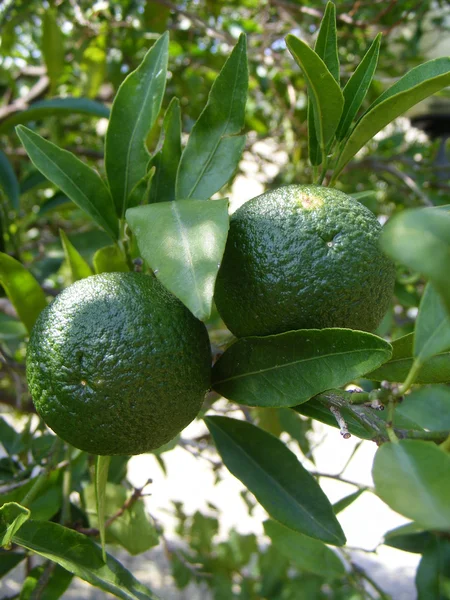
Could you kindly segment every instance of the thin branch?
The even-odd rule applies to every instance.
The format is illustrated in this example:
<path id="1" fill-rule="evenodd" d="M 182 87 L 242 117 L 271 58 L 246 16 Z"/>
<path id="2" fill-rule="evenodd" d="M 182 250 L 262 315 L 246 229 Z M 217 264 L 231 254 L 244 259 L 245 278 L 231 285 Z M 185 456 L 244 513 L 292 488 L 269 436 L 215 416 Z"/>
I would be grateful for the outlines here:
<path id="1" fill-rule="evenodd" d="M 16 112 L 24 110 L 28 107 L 30 102 L 34 101 L 45 93 L 49 86 L 50 80 L 46 74 L 39 79 L 24 97 L 18 98 L 9 104 L 0 108 L 0 123 Z"/>

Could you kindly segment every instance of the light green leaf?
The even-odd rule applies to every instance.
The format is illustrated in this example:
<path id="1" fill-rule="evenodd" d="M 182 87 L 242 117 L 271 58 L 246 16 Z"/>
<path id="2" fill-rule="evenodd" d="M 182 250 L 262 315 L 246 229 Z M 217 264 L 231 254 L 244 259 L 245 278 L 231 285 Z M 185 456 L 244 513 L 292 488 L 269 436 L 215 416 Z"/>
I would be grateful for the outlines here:
<path id="1" fill-rule="evenodd" d="M 111 456 L 97 456 L 95 466 L 95 492 L 97 515 L 98 528 L 100 533 L 100 537 L 102 550 L 102 556 L 105 563 L 106 563 L 106 554 L 105 545 L 106 541 L 105 524 L 106 500 L 106 488 L 108 476 L 108 472 L 111 459 Z"/>
<path id="2" fill-rule="evenodd" d="M 334 514 L 330 503 L 316 481 L 297 459 L 295 455 L 277 438 L 249 423 L 225 417 L 214 416 L 204 418 L 225 465 L 254 495 L 270 516 L 289 528 L 330 544 L 341 545 L 345 544 L 345 536 Z"/>
<path id="3" fill-rule="evenodd" d="M 334 178 L 338 175 L 355 154 L 377 133 L 393 120 L 424 99 L 444 88 L 450 84 L 450 58 L 442 57 L 427 62 L 414 68 L 386 91 L 374 102 L 359 120 L 346 142 L 335 169 Z"/>
<path id="4" fill-rule="evenodd" d="M 307 84 L 308 94 L 313 106 L 316 135 L 323 153 L 325 153 L 327 145 L 334 135 L 343 109 L 344 101 L 342 93 L 338 84 L 320 57 L 301 40 L 290 34 L 286 39 L 287 46 L 296 61 L 302 69 Z"/>
<path id="5" fill-rule="evenodd" d="M 33 164 L 51 181 L 57 186 L 78 206 L 83 210 L 114 239 L 118 239 L 118 220 L 115 214 L 112 199 L 108 189 L 95 171 L 81 161 L 73 154 L 60 148 L 23 126 L 17 126 L 17 133 Z"/>
<path id="6" fill-rule="evenodd" d="M 103 118 L 109 118 L 109 109 L 103 104 L 87 98 L 78 98 L 67 97 L 63 98 L 57 98 L 36 102 L 32 104 L 25 110 L 16 112 L 0 124 L 0 133 L 5 133 L 15 126 L 21 124 L 42 119 L 46 117 L 59 117 L 67 115 L 80 114 Z"/>
<path id="7" fill-rule="evenodd" d="M 450 315 L 446 311 L 442 301 L 439 295 L 430 282 L 426 287 L 421 301 L 415 327 L 414 351 L 414 355 L 417 361 L 423 364 L 427 360 L 433 356 L 442 352 L 450 349 Z"/>
<path id="8" fill-rule="evenodd" d="M 152 158 L 149 166 L 154 166 L 156 170 L 152 185 L 150 192 L 150 203 L 169 201 L 175 200 L 175 186 L 178 168 L 181 156 L 181 119 L 180 104 L 178 98 L 173 98 L 166 111 L 164 118 L 160 142 L 161 148 Z"/>
<path id="9" fill-rule="evenodd" d="M 51 84 L 50 91 L 53 95 L 56 91 L 58 82 L 63 70 L 65 57 L 64 40 L 62 33 L 57 22 L 57 13 L 53 8 L 48 8 L 44 13 L 42 19 L 42 52 L 50 81 Z"/>
<path id="10" fill-rule="evenodd" d="M 47 305 L 46 297 L 38 282 L 23 266 L 20 262 L 6 254 L 0 252 L 0 284 L 3 286 L 8 297 L 15 308 L 20 319 L 27 329 L 30 332 L 39 314 Z"/>
<path id="11" fill-rule="evenodd" d="M 80 66 L 81 71 L 84 75 L 83 88 L 87 97 L 92 98 L 96 97 L 100 88 L 104 81 L 107 73 L 107 41 L 105 35 L 100 35 L 93 38 L 88 47 L 84 50 Z"/>
<path id="12" fill-rule="evenodd" d="M 366 95 L 372 81 L 377 66 L 381 41 L 381 32 L 375 38 L 362 60 L 348 81 L 343 90 L 344 102 L 344 108 L 342 114 L 336 133 L 336 138 L 341 141 L 348 132 L 355 117 Z"/>
<path id="13" fill-rule="evenodd" d="M 194 198 L 198 200 L 207 200 L 227 182 L 237 168 L 245 143 L 245 136 L 238 136 L 244 125 L 245 109 L 248 84 L 248 72 L 246 42 L 246 37 L 242 34 L 239 40 L 215 81 L 211 89 L 206 106 L 192 129 L 188 142 L 182 154 L 178 170 L 176 185 L 176 198 L 182 200 Z"/>
<path id="14" fill-rule="evenodd" d="M 376 365 L 380 365 L 389 360 L 391 353 L 391 346 L 379 337 L 368 333 L 346 329 L 297 330 L 295 331 L 262 337 L 241 338 L 228 348 L 215 364 L 213 370 L 213 389 L 229 399 L 249 406 L 282 407 L 295 406 L 326 390 L 339 387 L 364 375 Z"/>
<path id="15" fill-rule="evenodd" d="M 130 270 L 123 254 L 119 247 L 115 245 L 106 246 L 96 251 L 93 257 L 93 262 L 95 273 L 97 274 L 105 272 L 126 272 Z"/>
<path id="16" fill-rule="evenodd" d="M 89 265 L 79 253 L 70 241 L 64 231 L 61 228 L 59 231 L 66 261 L 70 268 L 72 283 L 80 279 L 88 277 L 93 274 Z"/>
<path id="17" fill-rule="evenodd" d="M 328 581 L 345 576 L 345 568 L 343 563 L 335 552 L 329 548 L 322 542 L 292 530 L 274 521 L 269 520 L 264 522 L 264 529 L 266 534 L 270 537 L 275 548 L 294 565 L 302 570 L 319 575 Z"/>
<path id="18" fill-rule="evenodd" d="M 28 332 L 22 322 L 15 318 L 4 314 L 0 314 L 0 342 L 10 341 L 17 340 L 21 340 L 25 338 Z"/>
<path id="19" fill-rule="evenodd" d="M 382 248 L 387 254 L 410 268 L 426 276 L 441 295 L 449 312 L 450 310 L 450 213 L 427 208 L 407 210 L 389 220 L 385 227 L 381 237 Z"/>
<path id="20" fill-rule="evenodd" d="M 404 416 L 412 420 L 431 431 L 435 431 L 450 430 L 450 387 L 443 385 L 434 385 L 421 387 L 413 390 L 396 409 L 396 413 Z M 450 361 L 450 355 L 447 355 L 447 361 Z"/>
<path id="21" fill-rule="evenodd" d="M 145 56 L 139 67 L 127 76 L 117 92 L 111 111 L 111 116 L 105 140 L 105 166 L 109 185 L 115 204 L 117 215 L 123 217 L 127 207 L 130 193 L 138 182 L 146 175 L 149 153 L 146 147 L 146 139 L 158 116 L 165 90 L 167 69 L 169 37 L 167 31 L 155 43 Z"/>
<path id="22" fill-rule="evenodd" d="M 450 455 L 433 443 L 419 440 L 401 440 L 395 443 L 385 443 L 379 448 L 376 454 L 373 467 L 373 477 L 377 495 L 394 510 L 418 523 L 427 529 L 450 530 Z"/>
<path id="23" fill-rule="evenodd" d="M 11 546 L 14 536 L 25 522 L 30 518 L 30 510 L 15 502 L 5 502 L 0 508 L 0 546 L 8 548 Z"/>
<path id="24" fill-rule="evenodd" d="M 19 186 L 15 173 L 6 155 L 0 150 L 0 190 L 4 193 L 6 198 L 9 200 L 11 207 L 18 211 L 19 208 L 19 197 L 20 193 Z"/>
<path id="25" fill-rule="evenodd" d="M 58 564 L 70 572 L 91 584 L 124 600 L 158 600 L 151 590 L 137 581 L 133 575 L 111 556 L 107 555 L 106 564 L 103 560 L 100 547 L 86 536 L 53 522 L 37 522 L 30 519 L 22 525 L 21 529 L 12 537 L 14 543 Z"/>
<path id="26" fill-rule="evenodd" d="M 198 319 L 206 320 L 210 315 L 216 277 L 225 247 L 229 224 L 228 209 L 228 200 L 205 201 L 191 200 L 160 203 L 129 209 L 126 214 L 126 219 L 137 240 L 140 253 L 150 266 L 157 277 L 165 287 L 181 300 Z"/>

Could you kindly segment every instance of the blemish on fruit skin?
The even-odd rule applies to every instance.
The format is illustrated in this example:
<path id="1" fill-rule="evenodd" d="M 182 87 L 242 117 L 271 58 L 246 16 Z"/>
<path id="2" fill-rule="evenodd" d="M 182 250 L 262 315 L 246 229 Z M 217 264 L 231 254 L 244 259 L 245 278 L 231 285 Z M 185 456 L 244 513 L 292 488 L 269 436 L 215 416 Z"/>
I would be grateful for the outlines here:
<path id="1" fill-rule="evenodd" d="M 298 197 L 298 203 L 303 209 L 307 210 L 311 210 L 319 208 L 323 206 L 324 202 L 323 198 L 318 197 L 311 194 L 301 193 Z"/>
<path id="2" fill-rule="evenodd" d="M 80 382 L 82 386 L 86 386 L 87 384 L 88 383 L 84 380 L 80 380 L 82 381 Z"/>

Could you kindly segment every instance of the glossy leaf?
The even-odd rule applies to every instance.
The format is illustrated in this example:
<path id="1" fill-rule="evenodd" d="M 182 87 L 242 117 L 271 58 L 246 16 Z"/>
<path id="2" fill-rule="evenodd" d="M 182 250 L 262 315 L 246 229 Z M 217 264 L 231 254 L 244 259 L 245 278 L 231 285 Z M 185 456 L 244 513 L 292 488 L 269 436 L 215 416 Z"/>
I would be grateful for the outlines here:
<path id="1" fill-rule="evenodd" d="M 446 312 L 445 307 L 439 295 L 430 282 L 426 287 L 421 301 L 415 327 L 414 350 L 414 355 L 419 362 L 423 363 L 431 357 L 444 351 L 450 349 L 450 314 Z"/>
<path id="2" fill-rule="evenodd" d="M 286 39 L 287 46 L 296 61 L 302 69 L 307 84 L 308 94 L 313 106 L 317 139 L 323 152 L 325 152 L 326 146 L 335 133 L 342 111 L 344 103 L 342 93 L 338 84 L 320 57 L 301 40 L 290 34 Z"/>
<path id="3" fill-rule="evenodd" d="M 338 514 L 347 508 L 360 497 L 365 490 L 363 489 L 358 489 L 358 490 L 344 497 L 335 503 L 333 505 L 333 510 L 335 514 Z"/>
<path id="4" fill-rule="evenodd" d="M 373 477 L 377 495 L 394 510 L 418 523 L 427 529 L 446 530 L 450 529 L 450 504 L 448 500 L 450 496 L 450 455 L 433 443 L 419 440 L 401 440 L 395 443 L 385 443 L 379 448 L 376 454 L 373 467 Z"/>
<path id="5" fill-rule="evenodd" d="M 106 552 L 105 548 L 106 540 L 105 518 L 106 510 L 106 488 L 108 476 L 108 472 L 111 459 L 111 456 L 97 456 L 95 466 L 95 491 L 96 507 L 98 527 L 99 530 L 101 543 L 103 560 L 106 562 Z"/>
<path id="6" fill-rule="evenodd" d="M 30 510 L 15 502 L 5 502 L 0 508 L 0 546 L 8 548 L 11 546 L 14 537 L 21 527 L 30 517 Z"/>
<path id="7" fill-rule="evenodd" d="M 410 333 L 392 342 L 393 353 L 391 359 L 376 370 L 365 375 L 366 378 L 377 381 L 403 382 L 406 378 L 412 366 L 414 360 L 413 355 L 414 333 Z M 415 379 L 415 383 L 422 384 L 443 383 L 450 382 L 450 352 L 445 352 L 431 358 L 422 366 Z"/>
<path id="8" fill-rule="evenodd" d="M 83 210 L 101 227 L 115 239 L 118 239 L 118 221 L 114 211 L 112 199 L 108 189 L 96 172 L 71 153 L 60 148 L 23 126 L 17 127 L 17 133 L 33 164 L 51 181 L 57 186 L 78 206 Z"/>
<path id="9" fill-rule="evenodd" d="M 17 312 L 18 316 L 29 332 L 30 332 L 40 312 L 46 307 L 47 303 L 45 295 L 39 284 L 36 280 L 25 268 L 22 264 L 13 258 L 6 254 L 0 252 L 0 283 L 3 287 L 7 295 Z"/>
<path id="10" fill-rule="evenodd" d="M 126 272 L 130 270 L 123 254 L 119 247 L 115 245 L 106 246 L 96 251 L 93 257 L 93 262 L 95 273 L 97 274 L 105 272 Z"/>
<path id="11" fill-rule="evenodd" d="M 56 20 L 57 13 L 54 9 L 48 8 L 44 13 L 42 17 L 42 46 L 41 48 L 51 86 L 50 87 L 51 94 L 55 94 L 58 82 L 63 70 L 64 64 L 64 38 Z"/>
<path id="12" fill-rule="evenodd" d="M 417 591 L 417 600 L 443 600 L 449 598 L 450 584 L 450 540 L 436 537 L 429 543 L 425 549 L 421 560 L 417 569 L 415 582 Z"/>
<path id="13" fill-rule="evenodd" d="M 6 155 L 0 150 L 0 189 L 8 200 L 12 208 L 19 210 L 19 193 L 20 195 L 19 185 L 14 171 Z"/>
<path id="14" fill-rule="evenodd" d="M 254 495 L 270 516 L 289 528 L 330 544 L 341 545 L 345 543 L 345 537 L 328 500 L 316 481 L 297 459 L 295 455 L 277 438 L 249 423 L 225 417 L 214 416 L 204 418 L 225 465 Z"/>
<path id="15" fill-rule="evenodd" d="M 207 202 L 195 200 L 159 203 L 129 209 L 126 215 L 127 221 L 136 238 L 140 252 L 162 284 L 183 302 L 198 319 L 206 320 L 210 315 L 216 277 L 225 247 L 229 224 L 228 207 L 228 200 L 218 200 Z"/>
<path id="16" fill-rule="evenodd" d="M 66 261 L 70 269 L 72 282 L 73 283 L 78 280 L 93 275 L 92 271 L 89 265 L 73 245 L 68 238 L 64 231 L 61 229 L 59 231 Z"/>
<path id="17" fill-rule="evenodd" d="M 344 108 L 342 114 L 336 133 L 336 138 L 341 141 L 349 130 L 366 95 L 372 81 L 377 66 L 381 41 L 381 34 L 378 34 L 374 40 L 360 63 L 348 81 L 343 90 L 344 102 Z"/>
<path id="18" fill-rule="evenodd" d="M 100 547 L 89 538 L 73 530 L 52 522 L 38 522 L 29 519 L 12 538 L 14 543 L 58 564 L 68 571 L 89 583 L 124 600 L 158 600 L 151 590 L 137 581 L 133 575 L 114 558 L 108 554 L 106 564 L 103 560 Z"/>
<path id="19" fill-rule="evenodd" d="M 431 431 L 435 431 L 450 430 L 450 387 L 443 385 L 435 385 L 421 387 L 413 390 L 397 408 L 395 412 L 407 417 Z M 447 360 L 450 361 L 450 355 L 447 355 Z"/>
<path id="20" fill-rule="evenodd" d="M 335 176 L 340 173 L 343 168 L 364 145 L 377 133 L 396 118 L 421 101 L 444 88 L 450 84 L 450 58 L 442 57 L 427 62 L 414 68 L 381 95 L 369 108 L 359 120 L 346 142 L 335 169 Z"/>
<path id="21" fill-rule="evenodd" d="M 228 399 L 251 406 L 286 407 L 297 405 L 328 389 L 337 388 L 364 375 L 376 365 L 381 365 L 391 357 L 391 348 L 389 344 L 377 336 L 368 333 L 346 329 L 324 329 L 322 330 L 299 330 L 270 336 L 241 338 L 228 348 L 215 364 L 213 370 L 213 389 Z"/>
<path id="22" fill-rule="evenodd" d="M 110 120 L 105 141 L 105 165 L 109 186 L 114 199 L 117 215 L 123 218 L 128 202 L 128 198 L 135 185 L 145 176 L 150 156 L 146 146 L 146 139 L 159 114 L 166 83 L 169 38 L 167 31 L 155 43 L 145 56 L 139 67 L 127 76 L 119 88 L 112 106 Z"/>
<path id="23" fill-rule="evenodd" d="M 176 181 L 176 198 L 182 200 L 189 199 L 206 200 L 226 184 L 238 166 L 245 143 L 245 136 L 238 136 L 244 125 L 248 83 L 248 72 L 246 38 L 242 33 L 237 44 L 216 79 L 210 91 L 207 104 L 193 127 L 187 144 L 182 154 Z"/>
<path id="24" fill-rule="evenodd" d="M 450 272 L 448 267 L 450 263 L 450 214 L 446 212 L 432 209 L 412 209 L 403 212 L 389 221 L 384 229 L 381 239 L 383 249 L 387 254 L 410 268 L 428 277 L 435 288 L 441 295 L 449 312 L 450 310 Z"/>
<path id="25" fill-rule="evenodd" d="M 292 530 L 274 521 L 269 520 L 264 522 L 264 529 L 266 534 L 270 537 L 275 548 L 294 565 L 302 570 L 319 575 L 328 581 L 345 576 L 345 568 L 343 563 L 335 552 L 329 548 L 322 542 Z"/>
<path id="26" fill-rule="evenodd" d="M 178 98 L 173 98 L 166 111 L 164 118 L 160 142 L 161 148 L 152 158 L 150 165 L 155 167 L 155 172 L 150 193 L 150 203 L 158 202 L 171 201 L 175 200 L 175 186 L 178 168 L 181 156 L 181 119 L 180 104 Z"/>
<path id="27" fill-rule="evenodd" d="M 17 125 L 39 120 L 48 117 L 58 117 L 75 114 L 80 114 L 102 118 L 109 118 L 109 109 L 103 104 L 87 98 L 78 98 L 66 97 L 64 98 L 56 98 L 48 100 L 39 101 L 29 105 L 27 109 L 16 112 L 6 119 L 0 125 L 0 133 L 5 133 Z"/>

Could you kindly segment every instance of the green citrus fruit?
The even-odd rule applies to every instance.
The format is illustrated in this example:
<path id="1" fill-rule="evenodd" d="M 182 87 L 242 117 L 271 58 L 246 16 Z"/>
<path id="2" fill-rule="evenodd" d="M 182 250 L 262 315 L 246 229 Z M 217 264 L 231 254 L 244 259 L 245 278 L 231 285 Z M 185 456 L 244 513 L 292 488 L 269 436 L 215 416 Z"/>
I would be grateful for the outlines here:
<path id="1" fill-rule="evenodd" d="M 31 334 L 27 355 L 27 380 L 37 411 L 48 425 L 62 438 L 77 448 L 99 455 L 133 455 L 153 450 L 165 444 L 193 420 L 199 411 L 210 382 L 211 358 L 209 340 L 205 326 L 192 315 L 184 305 L 168 292 L 155 278 L 137 273 L 105 273 L 80 280 L 63 291 L 40 315 Z"/>
<path id="2" fill-rule="evenodd" d="M 379 249 L 381 227 L 373 213 L 351 197 L 335 189 L 313 185 L 289 185 L 266 193 L 247 202 L 232 215 L 226 248 L 216 284 L 215 297 L 217 309 L 228 328 L 237 336 L 266 335 L 307 328 L 343 327 L 373 332 L 390 306 L 395 278 L 394 264 Z"/>

